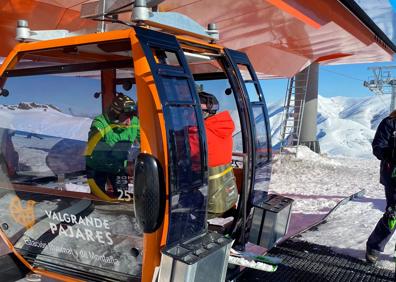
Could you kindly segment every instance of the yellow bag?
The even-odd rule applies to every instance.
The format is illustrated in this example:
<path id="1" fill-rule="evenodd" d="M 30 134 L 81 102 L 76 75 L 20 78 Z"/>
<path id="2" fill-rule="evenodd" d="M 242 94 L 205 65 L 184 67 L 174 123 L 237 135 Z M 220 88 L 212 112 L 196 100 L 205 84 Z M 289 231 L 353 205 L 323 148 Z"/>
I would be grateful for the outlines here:
<path id="1" fill-rule="evenodd" d="M 232 167 L 231 165 L 223 165 L 209 168 L 209 177 L 208 200 L 208 212 L 213 213 L 220 214 L 225 212 L 233 207 L 237 201 L 238 197 L 238 192 Z"/>

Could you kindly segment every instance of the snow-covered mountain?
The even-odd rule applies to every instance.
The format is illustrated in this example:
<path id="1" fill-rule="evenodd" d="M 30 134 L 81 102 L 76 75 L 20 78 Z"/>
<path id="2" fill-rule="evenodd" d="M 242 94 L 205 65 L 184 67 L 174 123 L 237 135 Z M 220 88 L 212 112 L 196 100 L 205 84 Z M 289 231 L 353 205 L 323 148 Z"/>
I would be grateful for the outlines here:
<path id="1" fill-rule="evenodd" d="M 78 117 L 63 113 L 60 109 L 52 105 L 39 104 L 34 102 L 22 102 L 16 105 L 0 105 L 0 128 L 7 128 L 13 130 L 21 131 L 43 135 L 87 141 L 88 132 L 92 121 L 90 118 Z"/>
<path id="2" fill-rule="evenodd" d="M 373 138 L 377 127 L 381 120 L 389 113 L 390 95 L 384 96 L 376 96 L 360 98 L 342 97 L 343 96 L 327 98 L 319 96 L 318 103 L 317 128 L 318 132 L 317 137 L 320 143 L 321 152 L 329 155 L 362 158 L 373 158 L 371 150 L 371 141 Z M 280 137 L 280 126 L 282 117 L 283 101 L 279 101 L 269 105 L 268 109 L 270 120 L 272 135 L 272 143 L 275 148 L 278 145 Z"/>
<path id="3" fill-rule="evenodd" d="M 317 137 L 320 143 L 321 152 L 329 155 L 362 158 L 372 158 L 371 147 L 371 142 L 378 124 L 388 113 L 390 101 L 390 95 L 359 98 L 339 97 L 326 98 L 319 96 L 318 104 L 317 127 L 318 132 Z M 0 105 L 0 127 L 56 137 L 86 141 L 90 125 L 92 121 L 90 118 L 78 117 L 63 113 L 55 107 L 50 105 L 42 105 L 33 103 L 21 103 L 17 105 Z M 276 148 L 279 143 L 280 129 L 283 107 L 283 100 L 268 105 L 272 135 L 272 145 Z M 241 129 L 237 128 L 236 133 Z"/>

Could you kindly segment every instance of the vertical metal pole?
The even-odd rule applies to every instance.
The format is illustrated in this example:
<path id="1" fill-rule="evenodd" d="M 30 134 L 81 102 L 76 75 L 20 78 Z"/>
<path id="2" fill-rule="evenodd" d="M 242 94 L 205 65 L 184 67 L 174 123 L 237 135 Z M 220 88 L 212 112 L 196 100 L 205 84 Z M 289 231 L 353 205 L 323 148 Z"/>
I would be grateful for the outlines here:
<path id="1" fill-rule="evenodd" d="M 107 9 L 106 4 L 107 6 L 107 0 L 101 0 L 100 2 L 99 0 L 99 4 L 98 11 L 101 15 L 99 23 L 98 21 L 97 32 L 105 32 L 106 30 L 105 16 L 103 15 L 105 14 Z"/>
<path id="2" fill-rule="evenodd" d="M 309 74 L 309 80 L 307 86 L 304 109 L 299 140 L 300 138 L 300 144 L 303 144 L 307 146 L 312 150 L 318 153 L 320 152 L 319 144 L 316 137 L 317 133 L 317 119 L 318 97 L 318 87 L 319 69 L 319 65 L 316 63 L 312 63 L 310 67 Z"/>
<path id="3" fill-rule="evenodd" d="M 107 109 L 111 104 L 115 94 L 116 90 L 115 77 L 116 79 L 116 71 L 115 69 L 111 69 L 109 70 L 102 70 L 101 73 L 101 88 L 102 108 L 102 112 L 105 113 Z"/>

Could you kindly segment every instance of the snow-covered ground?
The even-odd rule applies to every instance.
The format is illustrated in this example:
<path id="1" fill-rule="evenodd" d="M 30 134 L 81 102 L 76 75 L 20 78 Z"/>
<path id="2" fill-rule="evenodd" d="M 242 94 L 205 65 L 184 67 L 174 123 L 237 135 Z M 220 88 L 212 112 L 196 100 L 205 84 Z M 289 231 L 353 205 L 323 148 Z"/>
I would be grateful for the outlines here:
<path id="1" fill-rule="evenodd" d="M 22 102 L 17 105 L 0 105 L 0 127 L 15 130 L 56 137 L 87 141 L 89 128 L 92 121 L 90 118 L 78 117 L 63 113 L 59 109 L 52 105 L 45 105 L 32 102 Z"/>
<path id="2" fill-rule="evenodd" d="M 325 214 L 344 197 L 363 189 L 367 190 L 364 197 L 339 207 L 328 219 L 326 224 L 320 225 L 317 230 L 303 233 L 302 238 L 310 242 L 328 246 L 341 253 L 364 259 L 365 253 L 365 245 L 368 237 L 385 209 L 385 198 L 383 186 L 379 182 L 379 161 L 372 156 L 371 143 L 376 129 L 380 121 L 387 115 L 390 102 L 390 95 L 359 98 L 339 97 L 326 98 L 318 96 L 317 135 L 323 155 L 316 154 L 305 147 L 299 148 L 297 157 L 287 156 L 285 160 L 276 156 L 270 188 L 270 192 L 277 193 L 294 199 L 291 222 L 289 232 L 292 233 L 307 226 Z M 279 142 L 280 126 L 282 115 L 283 102 L 279 101 L 268 106 L 271 125 L 273 147 Z M 394 270 L 393 256 L 396 238 L 396 235 L 387 245 L 378 266 Z"/>
<path id="3" fill-rule="evenodd" d="M 294 199 L 292 210 L 292 216 L 289 229 L 292 232 L 307 226 L 319 216 L 323 216 L 343 198 L 364 188 L 366 192 L 364 196 L 341 206 L 316 230 L 303 233 L 302 240 L 331 247 L 334 251 L 352 256 L 364 260 L 366 240 L 381 216 L 385 207 L 385 200 L 383 186 L 379 184 L 379 161 L 375 159 L 366 159 L 331 157 L 316 154 L 305 147 L 299 147 L 297 157 L 291 155 L 279 157 L 275 156 L 272 179 L 270 186 L 270 193 L 277 193 Z M 392 259 L 396 238 L 395 236 L 387 245 L 384 253 L 378 266 L 394 270 L 394 264 Z"/>

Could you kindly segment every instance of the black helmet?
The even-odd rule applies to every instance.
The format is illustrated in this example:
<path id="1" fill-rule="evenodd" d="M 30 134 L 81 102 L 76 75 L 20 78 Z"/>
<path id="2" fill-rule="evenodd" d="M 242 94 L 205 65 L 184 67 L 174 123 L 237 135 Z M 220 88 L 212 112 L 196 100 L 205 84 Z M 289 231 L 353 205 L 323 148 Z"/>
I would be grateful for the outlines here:
<path id="1" fill-rule="evenodd" d="M 202 111 L 207 112 L 210 114 L 216 114 L 216 113 L 219 109 L 219 103 L 216 97 L 213 95 L 203 91 L 202 91 L 198 93 L 199 95 L 201 106 Z"/>
<path id="2" fill-rule="evenodd" d="M 116 116 L 118 116 L 122 113 L 130 114 L 132 115 L 136 114 L 137 108 L 135 101 L 131 98 L 127 96 L 122 93 L 116 93 L 116 95 L 113 99 L 112 103 L 109 110 Z"/>

